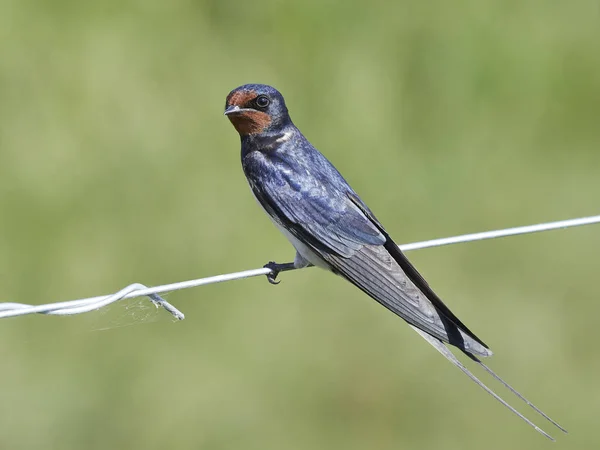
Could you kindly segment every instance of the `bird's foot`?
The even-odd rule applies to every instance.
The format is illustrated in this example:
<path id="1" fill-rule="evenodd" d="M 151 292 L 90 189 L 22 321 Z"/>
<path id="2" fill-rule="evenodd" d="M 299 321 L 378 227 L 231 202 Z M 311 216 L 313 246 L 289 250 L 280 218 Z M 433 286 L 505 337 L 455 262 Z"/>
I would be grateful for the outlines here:
<path id="1" fill-rule="evenodd" d="M 271 272 L 265 275 L 270 284 L 276 285 L 281 282 L 276 280 L 280 272 L 286 271 L 293 270 L 295 267 L 293 262 L 280 264 L 272 261 L 263 266 L 263 267 L 271 270 Z"/>

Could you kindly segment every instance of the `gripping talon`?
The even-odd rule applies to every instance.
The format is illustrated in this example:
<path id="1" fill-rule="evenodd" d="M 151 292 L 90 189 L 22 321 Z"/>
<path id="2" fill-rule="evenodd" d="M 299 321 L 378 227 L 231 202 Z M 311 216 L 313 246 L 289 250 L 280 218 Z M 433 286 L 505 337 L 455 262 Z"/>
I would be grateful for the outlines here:
<path id="1" fill-rule="evenodd" d="M 272 261 L 263 266 L 264 268 L 268 268 L 272 271 L 268 274 L 266 274 L 267 279 L 270 284 L 275 285 L 279 284 L 281 282 L 276 280 L 280 272 L 278 268 L 278 264 Z"/>

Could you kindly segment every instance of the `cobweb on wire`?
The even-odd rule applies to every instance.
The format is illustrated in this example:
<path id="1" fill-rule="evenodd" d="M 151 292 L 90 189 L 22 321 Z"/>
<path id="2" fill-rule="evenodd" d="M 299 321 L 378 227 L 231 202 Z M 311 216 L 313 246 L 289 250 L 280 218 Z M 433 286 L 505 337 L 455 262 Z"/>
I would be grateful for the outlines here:
<path id="1" fill-rule="evenodd" d="M 173 315 L 165 314 L 160 304 L 157 304 L 144 297 L 133 297 L 124 299 L 89 313 L 90 317 L 89 324 L 84 328 L 88 331 L 104 331 L 138 325 L 161 322 L 175 322 L 179 320 Z M 163 299 L 169 294 L 161 296 Z"/>
<path id="2" fill-rule="evenodd" d="M 95 314 L 97 323 L 93 328 L 98 329 L 108 329 L 162 320 L 168 318 L 161 310 L 164 309 L 171 313 L 172 320 L 183 320 L 185 316 L 180 311 L 151 289 L 139 283 L 134 283 L 111 295 L 34 306 L 25 304 L 13 303 L 0 303 L 0 318 L 36 314 L 56 315 L 65 316 L 85 313 L 90 313 L 93 319 Z M 140 292 L 149 291 L 144 294 L 147 298 L 142 298 Z M 167 289 L 160 292 L 167 292 Z"/>

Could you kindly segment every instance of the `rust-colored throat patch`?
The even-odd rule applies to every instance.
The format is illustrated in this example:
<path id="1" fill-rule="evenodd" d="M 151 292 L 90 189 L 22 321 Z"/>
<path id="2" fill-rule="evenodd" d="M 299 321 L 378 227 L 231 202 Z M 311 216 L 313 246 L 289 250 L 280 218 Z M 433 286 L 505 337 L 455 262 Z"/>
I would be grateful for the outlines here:
<path id="1" fill-rule="evenodd" d="M 230 114 L 227 116 L 240 135 L 258 134 L 264 131 L 271 123 L 271 117 L 267 113 L 260 111 L 250 109 Z"/>

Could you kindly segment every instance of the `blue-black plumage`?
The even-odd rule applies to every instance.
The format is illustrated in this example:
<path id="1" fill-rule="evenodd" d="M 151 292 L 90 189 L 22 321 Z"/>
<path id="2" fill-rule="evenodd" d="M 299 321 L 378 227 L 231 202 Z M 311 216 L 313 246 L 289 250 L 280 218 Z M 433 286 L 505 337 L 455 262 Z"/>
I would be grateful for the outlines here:
<path id="1" fill-rule="evenodd" d="M 338 171 L 304 136 L 291 120 L 283 97 L 274 87 L 258 84 L 248 84 L 232 90 L 226 99 L 225 113 L 240 134 L 242 166 L 253 193 L 259 203 L 296 249 L 295 263 L 267 265 L 274 271 L 268 278 L 273 283 L 279 271 L 312 264 L 329 270 L 345 278 L 419 331 L 422 336 L 489 393 L 543 434 L 550 437 L 501 399 L 473 375 L 443 346 L 443 342 L 454 345 L 483 367 L 521 398 L 520 394 L 502 380 L 477 358 L 492 355 L 488 347 L 451 312 L 400 250 L 380 222 Z M 531 406 L 563 431 L 565 430 L 535 407 Z"/>

